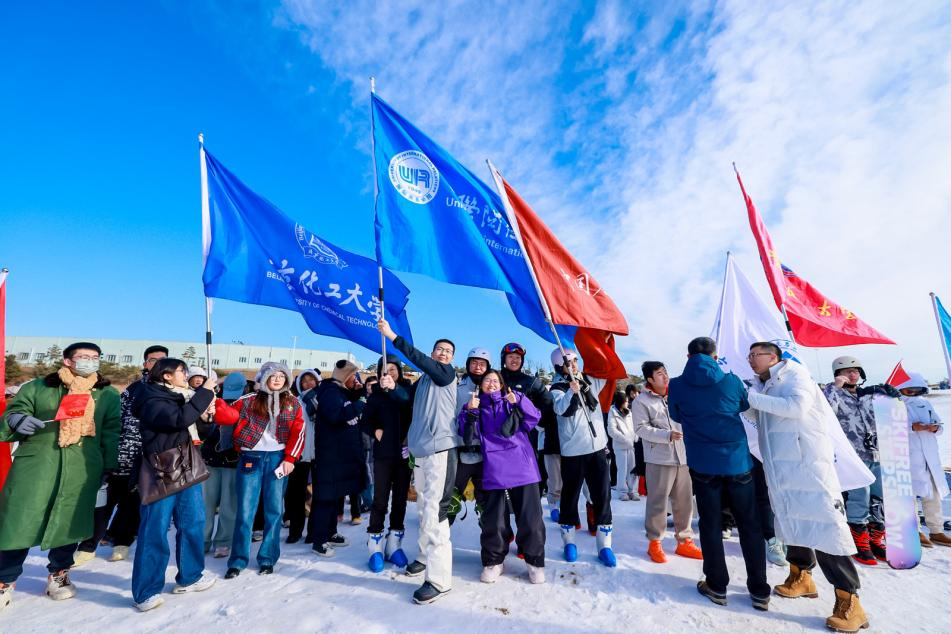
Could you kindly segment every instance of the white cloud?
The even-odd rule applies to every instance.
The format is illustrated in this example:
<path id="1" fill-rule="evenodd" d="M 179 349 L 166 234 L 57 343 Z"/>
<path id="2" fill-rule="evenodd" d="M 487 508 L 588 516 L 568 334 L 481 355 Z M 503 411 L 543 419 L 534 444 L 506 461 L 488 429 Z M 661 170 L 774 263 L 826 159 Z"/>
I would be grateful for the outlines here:
<path id="1" fill-rule="evenodd" d="M 586 16 L 554 3 L 452 3 L 440 8 L 420 1 L 393 5 L 355 2 L 333 9 L 305 0 L 287 0 L 275 23 L 300 30 L 302 41 L 352 89 L 355 113 L 366 108 L 367 77 L 375 73 L 381 95 L 476 171 L 490 156 L 572 250 L 596 275 L 629 318 L 633 336 L 620 340 L 624 358 L 633 367 L 646 357 L 662 358 L 677 368 L 689 337 L 708 333 L 716 306 L 725 251 L 731 248 L 751 278 L 762 281 L 742 202 L 730 165 L 735 159 L 786 263 L 831 297 L 898 341 L 901 349 L 866 345 L 854 351 L 869 360 L 871 375 L 883 378 L 901 355 L 909 366 L 936 378 L 943 370 L 927 294 L 932 289 L 951 300 L 946 241 L 951 237 L 951 116 L 951 10 L 939 3 L 787 3 L 719 2 L 712 15 L 699 6 L 665 8 L 661 13 L 642 14 L 633 3 L 603 2 Z M 823 367 L 841 350 L 821 352 Z"/>

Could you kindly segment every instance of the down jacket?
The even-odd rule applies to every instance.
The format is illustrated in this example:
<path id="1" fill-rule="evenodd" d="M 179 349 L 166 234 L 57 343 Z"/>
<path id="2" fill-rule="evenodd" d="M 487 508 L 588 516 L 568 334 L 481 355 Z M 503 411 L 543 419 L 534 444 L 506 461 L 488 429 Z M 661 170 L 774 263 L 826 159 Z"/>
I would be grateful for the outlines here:
<path id="1" fill-rule="evenodd" d="M 804 368 L 797 363 L 783 362 L 772 368 L 768 381 L 755 380 L 747 397 L 757 416 L 759 445 L 778 537 L 787 544 L 811 548 L 833 555 L 850 555 L 857 552 L 846 521 L 840 483 L 834 464 L 835 456 L 825 417 L 832 413 L 824 408 L 825 398 Z"/>

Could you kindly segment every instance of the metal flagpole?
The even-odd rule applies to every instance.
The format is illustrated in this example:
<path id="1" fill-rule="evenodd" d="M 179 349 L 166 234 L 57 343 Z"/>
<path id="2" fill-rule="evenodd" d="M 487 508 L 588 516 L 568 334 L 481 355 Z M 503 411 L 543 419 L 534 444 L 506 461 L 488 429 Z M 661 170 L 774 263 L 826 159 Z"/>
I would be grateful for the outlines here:
<path id="1" fill-rule="evenodd" d="M 732 255 L 728 250 L 724 271 L 721 291 L 720 308 L 718 312 L 717 321 L 715 331 L 715 340 L 719 341 L 721 333 L 724 304 L 727 276 Z"/>
<path id="2" fill-rule="evenodd" d="M 208 187 L 206 157 L 203 142 L 203 133 L 199 133 L 198 138 L 200 149 L 200 161 L 202 224 L 203 270 L 206 263 L 210 247 L 211 238 L 210 219 L 210 207 Z M 212 299 L 206 296 L 205 301 L 206 331 L 206 369 L 210 374 L 212 367 L 212 328 L 211 323 Z"/>
<path id="3" fill-rule="evenodd" d="M 940 340 L 942 344 L 942 350 L 948 374 L 948 380 L 951 381 L 951 356 L 949 356 L 948 343 L 945 337 L 937 303 L 937 298 L 934 292 L 930 292 L 930 296 L 931 298 Z"/>
<path id="4" fill-rule="evenodd" d="M 371 159 L 373 167 L 374 183 L 374 222 L 376 222 L 376 207 L 378 203 L 379 189 L 375 149 L 375 124 L 373 114 L 373 106 L 372 97 L 375 93 L 375 77 L 370 76 L 370 81 L 371 99 L 370 108 L 371 138 Z M 381 318 L 385 318 L 384 306 L 384 297 L 383 268 L 378 259 L 378 297 L 380 304 L 380 312 Z M 377 377 L 381 379 L 385 371 L 387 355 L 386 348 L 386 337 L 381 331 L 381 356 L 382 362 L 377 369 Z M 379 258 L 379 245 L 376 250 Z"/>
<path id="5" fill-rule="evenodd" d="M 520 230 L 500 173 L 490 160 L 486 160 L 491 173 L 497 190 L 499 194 L 510 225 L 515 235 L 535 288 L 537 296 L 544 313 L 546 321 L 550 328 L 562 355 L 563 366 L 567 369 L 572 380 L 576 380 L 575 375 L 568 364 L 566 358 L 566 352 L 552 319 L 550 310 L 539 283 L 533 266 L 524 245 Z M 593 424 L 588 411 L 586 407 L 582 407 L 593 435 L 597 437 L 597 432 Z"/>

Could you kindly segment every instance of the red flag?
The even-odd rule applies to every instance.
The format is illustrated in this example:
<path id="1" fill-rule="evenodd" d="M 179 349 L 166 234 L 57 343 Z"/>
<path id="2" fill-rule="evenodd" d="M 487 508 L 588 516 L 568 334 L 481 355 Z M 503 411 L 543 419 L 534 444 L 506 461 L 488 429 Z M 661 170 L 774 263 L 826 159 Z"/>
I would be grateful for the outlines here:
<path id="1" fill-rule="evenodd" d="M 60 402 L 59 407 L 55 415 L 53 420 L 58 421 L 83 417 L 91 396 L 88 394 L 73 394 L 64 396 Z"/>
<path id="2" fill-rule="evenodd" d="M 584 362 L 585 373 L 594 377 L 613 379 L 627 378 L 627 372 L 614 349 L 614 334 L 628 335 L 628 325 L 623 315 L 604 290 L 583 266 L 575 259 L 531 208 L 508 183 L 498 176 L 513 211 L 528 259 L 555 324 L 578 326 L 575 343 Z"/>
<path id="3" fill-rule="evenodd" d="M 6 406 L 5 397 L 5 373 L 6 369 L 5 354 L 5 317 L 6 283 L 7 271 L 4 270 L 0 272 L 0 414 L 1 416 Z M 1 491 L 12 463 L 10 445 L 10 443 L 0 442 L 0 489 Z"/>
<path id="4" fill-rule="evenodd" d="M 766 277 L 778 309 L 784 307 L 796 342 L 801 345 L 811 347 L 832 347 L 868 343 L 893 344 L 896 343 L 861 320 L 851 311 L 833 302 L 807 282 L 781 263 L 767 230 L 751 199 L 747 194 L 738 171 L 737 178 L 747 207 L 750 225 L 756 241 Z"/>
<path id="5" fill-rule="evenodd" d="M 891 373 L 885 383 L 895 387 L 911 379 L 911 378 L 904 369 L 902 365 L 902 361 L 900 360 Z"/>

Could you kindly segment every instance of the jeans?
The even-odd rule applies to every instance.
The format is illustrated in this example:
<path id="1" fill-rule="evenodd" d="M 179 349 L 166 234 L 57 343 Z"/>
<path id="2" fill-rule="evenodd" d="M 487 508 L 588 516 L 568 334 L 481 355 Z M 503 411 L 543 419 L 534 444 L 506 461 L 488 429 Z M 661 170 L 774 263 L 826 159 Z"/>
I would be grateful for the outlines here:
<path id="1" fill-rule="evenodd" d="M 711 475 L 690 471 L 699 514 L 699 533 L 703 558 L 703 570 L 708 586 L 715 591 L 725 593 L 729 582 L 729 575 L 725 560 L 722 535 L 722 504 L 724 498 L 729 502 L 739 533 L 739 538 L 747 573 L 747 587 L 751 595 L 764 598 L 771 594 L 771 588 L 766 579 L 766 560 L 762 529 L 756 506 L 756 491 L 751 471 L 737 475 Z"/>
<path id="2" fill-rule="evenodd" d="M 163 591 L 165 583 L 165 575 L 170 553 L 168 538 L 169 522 L 173 521 L 176 528 L 175 554 L 178 571 L 175 579 L 179 586 L 188 586 L 198 581 L 204 569 L 203 534 L 204 510 L 200 485 L 193 485 L 177 493 L 140 508 L 140 524 L 132 571 L 132 598 L 137 604 Z"/>
<path id="3" fill-rule="evenodd" d="M 210 477 L 202 484 L 205 514 L 204 535 L 204 548 L 206 552 L 213 548 L 230 546 L 235 524 L 237 498 L 235 489 L 236 473 L 235 467 L 209 467 Z M 216 526 L 216 508 L 217 510 L 217 531 Z"/>
<path id="4" fill-rule="evenodd" d="M 847 521 L 852 524 L 865 524 L 869 522 L 884 524 L 882 481 L 880 462 L 865 461 L 866 466 L 871 470 L 875 477 L 875 481 L 866 487 L 845 492 L 845 502 Z"/>
<path id="5" fill-rule="evenodd" d="M 260 502 L 263 498 L 264 520 L 264 536 L 256 557 L 258 566 L 273 566 L 280 557 L 280 533 L 282 525 L 283 500 L 287 479 L 277 479 L 274 472 L 284 459 L 284 450 L 273 451 L 242 451 L 239 457 L 236 476 L 237 512 L 228 567 L 242 570 L 248 566 L 250 556 L 252 525 Z"/>
<path id="6" fill-rule="evenodd" d="M 6 584 L 15 582 L 23 572 L 23 564 L 29 553 L 29 548 L 0 551 L 0 583 Z M 48 564 L 47 569 L 51 575 L 63 570 L 69 569 L 74 563 L 73 557 L 78 545 L 74 543 L 56 547 L 50 549 L 48 555 Z"/>
<path id="7" fill-rule="evenodd" d="M 139 525 L 139 509 L 141 505 L 138 492 L 130 489 L 130 476 L 111 475 L 108 480 L 107 491 L 107 500 L 105 506 L 96 508 L 94 514 L 94 530 L 93 535 L 79 544 L 78 550 L 86 552 L 95 552 L 101 540 L 108 534 L 112 536 L 114 546 L 130 546 L 134 541 Z"/>

